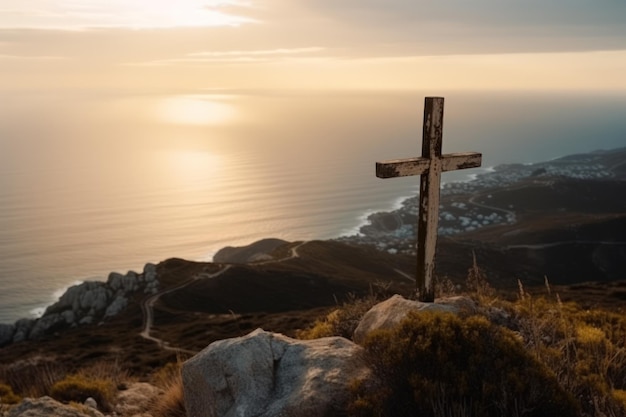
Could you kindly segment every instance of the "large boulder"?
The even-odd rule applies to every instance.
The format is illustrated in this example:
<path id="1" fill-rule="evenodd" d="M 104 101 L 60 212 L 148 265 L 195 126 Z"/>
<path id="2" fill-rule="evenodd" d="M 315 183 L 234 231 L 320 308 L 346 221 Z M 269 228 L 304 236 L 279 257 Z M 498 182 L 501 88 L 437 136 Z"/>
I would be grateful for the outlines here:
<path id="1" fill-rule="evenodd" d="M 369 333 L 378 329 L 389 329 L 399 324 L 407 315 L 411 311 L 425 311 L 448 312 L 457 314 L 462 313 L 475 313 L 477 308 L 476 303 L 468 297 L 461 296 L 437 299 L 434 303 L 426 303 L 412 300 L 408 300 L 399 295 L 395 295 L 390 298 L 374 306 L 364 315 L 356 329 L 353 336 L 353 340 L 357 343 L 361 344 Z"/>
<path id="2" fill-rule="evenodd" d="M 43 416 L 50 417 L 103 417 L 103 414 L 96 410 L 86 407 L 74 407 L 60 403 L 49 397 L 42 397 L 37 399 L 25 398 L 21 403 L 14 407 L 8 412 L 7 417 L 39 417 Z"/>
<path id="3" fill-rule="evenodd" d="M 215 342 L 182 365 L 182 371 L 185 402 L 188 417 L 275 417 L 282 416 L 299 417 L 312 416 L 321 417 L 341 414 L 348 398 L 350 380 L 366 376 L 369 371 L 360 354 L 361 348 L 345 338 L 336 337 L 302 341 L 258 329 L 247 336 Z"/>

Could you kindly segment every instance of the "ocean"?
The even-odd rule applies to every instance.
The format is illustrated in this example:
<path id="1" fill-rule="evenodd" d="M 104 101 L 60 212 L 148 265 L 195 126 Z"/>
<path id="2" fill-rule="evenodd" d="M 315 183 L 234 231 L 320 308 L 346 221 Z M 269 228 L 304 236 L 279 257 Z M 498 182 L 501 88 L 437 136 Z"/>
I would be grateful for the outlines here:
<path id="1" fill-rule="evenodd" d="M 84 280 L 106 280 L 109 272 L 141 271 L 145 263 L 180 257 L 192 260 L 211 260 L 214 253 L 223 246 L 247 244 L 267 236 L 294 240 L 324 239 L 355 233 L 370 212 L 390 209 L 418 190 L 418 178 L 380 180 L 374 176 L 374 164 L 377 160 L 418 156 L 420 152 L 424 92 L 370 91 L 256 91 L 200 90 L 179 92 L 79 91 L 1 92 L 0 107 L 0 324 L 39 314 L 69 286 Z M 626 93 L 570 92 L 473 92 L 450 91 L 438 93 L 446 98 L 443 152 L 482 151 L 484 168 L 503 163 L 533 163 L 569 154 L 626 146 Z M 460 181 L 481 169 L 444 174 L 444 181 Z"/>

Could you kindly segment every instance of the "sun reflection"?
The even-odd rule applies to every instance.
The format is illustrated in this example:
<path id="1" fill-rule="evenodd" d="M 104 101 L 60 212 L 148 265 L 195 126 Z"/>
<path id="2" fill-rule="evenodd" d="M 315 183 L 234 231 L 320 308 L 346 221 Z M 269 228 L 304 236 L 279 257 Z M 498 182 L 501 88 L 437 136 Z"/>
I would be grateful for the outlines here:
<path id="1" fill-rule="evenodd" d="M 221 164 L 221 159 L 218 155 L 205 151 L 185 150 L 169 151 L 167 157 L 173 177 L 180 179 L 183 183 L 190 184 L 200 181 L 206 182 L 208 186 L 212 179 L 213 180 L 215 175 L 218 171 Z"/>
<path id="2" fill-rule="evenodd" d="M 212 125 L 225 124 L 233 121 L 236 117 L 238 112 L 234 106 L 226 101 L 222 96 L 202 95 L 187 95 L 181 96 L 170 97 L 160 101 L 157 106 L 157 116 L 159 119 L 170 123 L 192 125 Z"/>

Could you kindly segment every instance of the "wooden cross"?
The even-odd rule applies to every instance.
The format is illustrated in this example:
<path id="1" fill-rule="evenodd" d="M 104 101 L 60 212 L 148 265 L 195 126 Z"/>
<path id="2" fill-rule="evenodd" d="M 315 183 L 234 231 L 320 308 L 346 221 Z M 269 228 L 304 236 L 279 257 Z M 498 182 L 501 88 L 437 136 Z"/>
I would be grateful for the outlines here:
<path id="1" fill-rule="evenodd" d="M 396 177 L 420 175 L 420 196 L 417 232 L 417 287 L 420 302 L 434 302 L 434 288 L 432 280 L 434 275 L 436 243 L 438 228 L 438 214 L 440 195 L 440 181 L 442 172 L 477 167 L 481 166 L 482 154 L 475 152 L 457 153 L 442 155 L 442 137 L 444 98 L 438 97 L 426 97 L 424 111 L 422 153 L 421 157 L 407 159 L 391 160 L 376 163 L 376 176 L 380 178 L 392 178 Z"/>

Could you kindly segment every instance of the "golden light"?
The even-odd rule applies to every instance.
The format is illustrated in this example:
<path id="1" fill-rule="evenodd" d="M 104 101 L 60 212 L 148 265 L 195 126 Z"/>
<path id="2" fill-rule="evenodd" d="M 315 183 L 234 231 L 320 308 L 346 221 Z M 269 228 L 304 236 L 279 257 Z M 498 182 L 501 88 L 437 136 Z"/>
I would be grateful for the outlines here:
<path id="1" fill-rule="evenodd" d="M 220 166 L 222 165 L 222 158 L 218 155 L 207 151 L 193 150 L 182 150 L 172 150 L 160 154 L 163 162 L 171 168 L 167 171 L 171 174 L 168 177 L 170 181 L 174 179 L 179 182 L 177 186 L 181 187 L 190 186 L 200 181 L 206 187 L 216 183 L 216 175 L 218 175 Z"/>
<path id="2" fill-rule="evenodd" d="M 236 5 L 236 3 L 224 1 L 220 2 L 208 2 L 201 0 L 179 0 L 175 1 L 167 0 L 115 0 L 116 7 L 134 21 L 134 27 L 181 27 L 204 26 L 237 26 L 254 20 L 225 13 L 219 9 L 223 6 Z"/>
<path id="3" fill-rule="evenodd" d="M 192 125 L 212 125 L 225 124 L 233 121 L 237 117 L 237 112 L 236 108 L 224 99 L 210 95 L 187 95 L 181 96 L 169 97 L 158 102 L 156 114 L 158 119 L 170 123 Z"/>
<path id="4" fill-rule="evenodd" d="M 239 26 L 243 24 L 255 22 L 255 20 L 238 14 L 251 6 L 247 3 L 237 0 L 112 0 L 105 1 L 87 0 L 60 1 L 37 0 L 26 2 L 16 3 L 13 8 L 0 12 L 0 27 L 59 28 L 68 30 L 107 27 L 126 27 L 135 29 L 156 28 L 225 26 Z"/>

